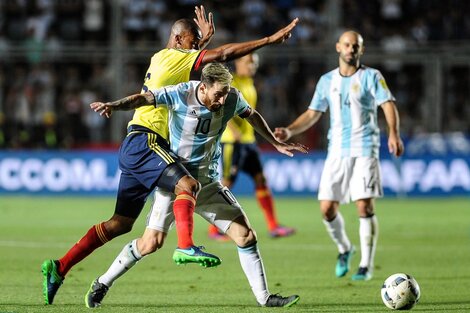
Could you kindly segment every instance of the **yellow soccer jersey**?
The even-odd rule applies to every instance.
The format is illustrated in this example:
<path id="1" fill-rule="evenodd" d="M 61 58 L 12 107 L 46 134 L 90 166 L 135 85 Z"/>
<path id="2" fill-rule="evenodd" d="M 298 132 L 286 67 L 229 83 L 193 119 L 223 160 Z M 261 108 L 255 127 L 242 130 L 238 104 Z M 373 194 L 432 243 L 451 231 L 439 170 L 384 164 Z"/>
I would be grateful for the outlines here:
<path id="1" fill-rule="evenodd" d="M 257 94 L 253 79 L 250 77 L 242 77 L 234 75 L 232 86 L 238 89 L 251 107 L 254 109 L 256 108 L 257 100 Z M 255 141 L 254 129 L 246 120 L 238 117 L 235 117 L 230 120 L 231 127 L 235 127 L 241 134 L 240 143 L 254 143 Z M 228 125 L 222 136 L 221 141 L 223 143 L 235 143 L 233 132 Z"/>
<path id="2" fill-rule="evenodd" d="M 155 54 L 152 58 L 144 80 L 144 84 L 141 92 L 143 93 L 148 90 L 152 90 L 163 87 L 189 81 L 191 70 L 198 70 L 206 50 L 163 49 Z M 128 125 L 139 125 L 148 128 L 157 133 L 164 138 L 168 140 L 168 112 L 165 106 L 143 106 L 136 109 L 132 119 Z"/>

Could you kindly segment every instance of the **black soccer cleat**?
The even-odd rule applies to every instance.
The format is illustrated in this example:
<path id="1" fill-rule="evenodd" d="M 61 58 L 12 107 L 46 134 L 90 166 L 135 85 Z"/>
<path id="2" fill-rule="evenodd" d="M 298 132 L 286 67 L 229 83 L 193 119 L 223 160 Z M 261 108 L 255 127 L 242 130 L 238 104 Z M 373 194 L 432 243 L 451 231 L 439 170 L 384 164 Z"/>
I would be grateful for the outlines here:
<path id="1" fill-rule="evenodd" d="M 287 297 L 283 297 L 279 294 L 271 294 L 268 298 L 267 302 L 263 305 L 261 306 L 268 307 L 289 307 L 295 304 L 299 301 L 300 297 L 297 295 L 292 295 Z"/>
<path id="2" fill-rule="evenodd" d="M 92 283 L 86 295 L 85 296 L 85 303 L 88 308 L 96 308 L 100 306 L 102 301 L 109 289 L 109 287 L 104 284 L 100 283 L 97 279 L 92 282 Z"/>
<path id="3" fill-rule="evenodd" d="M 373 275 L 372 276 L 372 271 L 368 271 L 370 270 L 366 267 L 359 267 L 357 273 L 352 276 L 352 280 L 361 281 L 366 281 L 371 279 Z"/>

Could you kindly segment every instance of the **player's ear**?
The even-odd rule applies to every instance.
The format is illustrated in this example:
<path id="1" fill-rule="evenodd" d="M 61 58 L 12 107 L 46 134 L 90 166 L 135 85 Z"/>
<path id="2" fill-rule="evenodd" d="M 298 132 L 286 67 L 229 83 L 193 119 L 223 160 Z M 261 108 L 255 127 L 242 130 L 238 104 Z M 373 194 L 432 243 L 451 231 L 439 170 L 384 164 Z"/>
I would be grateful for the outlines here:
<path id="1" fill-rule="evenodd" d="M 201 82 L 199 86 L 199 90 L 200 89 L 202 94 L 205 94 L 207 89 L 207 85 L 206 87 L 205 83 Z"/>
<path id="2" fill-rule="evenodd" d="M 177 34 L 174 38 L 178 48 L 180 48 L 182 45 L 183 39 L 182 41 L 182 36 Z"/>
<path id="3" fill-rule="evenodd" d="M 359 53 L 361 55 L 363 55 L 365 51 L 365 46 L 363 45 L 361 45 Z"/>
<path id="4" fill-rule="evenodd" d="M 340 44 L 338 41 L 336 44 L 336 52 L 339 53 L 341 52 L 340 48 Z"/>

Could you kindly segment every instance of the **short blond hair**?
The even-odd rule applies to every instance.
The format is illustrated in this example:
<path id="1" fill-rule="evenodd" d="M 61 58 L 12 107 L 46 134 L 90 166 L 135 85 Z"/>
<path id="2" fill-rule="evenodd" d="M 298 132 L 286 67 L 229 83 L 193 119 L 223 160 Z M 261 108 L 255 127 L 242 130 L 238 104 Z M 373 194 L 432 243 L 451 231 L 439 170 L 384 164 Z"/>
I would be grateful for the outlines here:
<path id="1" fill-rule="evenodd" d="M 222 85 L 229 86 L 232 84 L 233 77 L 229 70 L 227 66 L 226 66 L 221 63 L 213 62 L 214 63 L 209 63 L 203 67 L 201 77 L 201 82 L 210 87 L 217 82 Z"/>

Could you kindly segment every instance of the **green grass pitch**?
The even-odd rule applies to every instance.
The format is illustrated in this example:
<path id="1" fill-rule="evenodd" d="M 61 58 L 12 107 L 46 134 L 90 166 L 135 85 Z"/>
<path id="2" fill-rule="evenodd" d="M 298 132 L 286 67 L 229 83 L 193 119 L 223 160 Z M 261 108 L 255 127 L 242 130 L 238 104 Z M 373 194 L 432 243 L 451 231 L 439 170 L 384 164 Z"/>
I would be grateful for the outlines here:
<path id="1" fill-rule="evenodd" d="M 337 252 L 322 224 L 317 201 L 313 196 L 308 198 L 276 198 L 277 210 L 281 223 L 297 227 L 297 234 L 291 238 L 273 239 L 268 237 L 262 214 L 253 198 L 239 198 L 258 234 L 259 246 L 265 265 L 270 291 L 284 295 L 299 294 L 302 299 L 288 312 L 389 312 L 380 300 L 380 287 L 385 278 L 394 273 L 403 272 L 413 275 L 420 285 L 422 293 L 420 301 L 413 311 L 420 312 L 470 312 L 470 199 L 386 199 L 377 200 L 377 212 L 380 230 L 374 279 L 367 282 L 352 282 L 350 273 L 340 280 L 333 275 Z M 105 271 L 124 244 L 141 234 L 144 228 L 146 212 L 142 213 L 131 233 L 113 240 L 73 268 L 58 293 L 53 306 L 43 306 L 41 264 L 44 259 L 61 257 L 92 225 L 110 217 L 114 208 L 114 198 L 15 197 L 1 196 L 0 204 L 0 312 L 87 312 L 84 302 L 84 296 L 92 280 Z M 220 256 L 223 260 L 222 266 L 214 269 L 205 269 L 196 265 L 178 266 L 172 262 L 171 256 L 176 243 L 175 232 L 171 232 L 164 248 L 140 262 L 111 288 L 98 312 L 280 312 L 288 310 L 259 308 L 239 264 L 237 253 L 234 244 L 211 242 L 206 237 L 206 223 L 196 216 L 195 242 L 206 246 L 207 250 Z M 341 207 L 351 241 L 359 248 L 358 221 L 355 208 L 351 205 Z M 356 253 L 352 262 L 353 272 L 357 268 L 360 253 Z"/>

